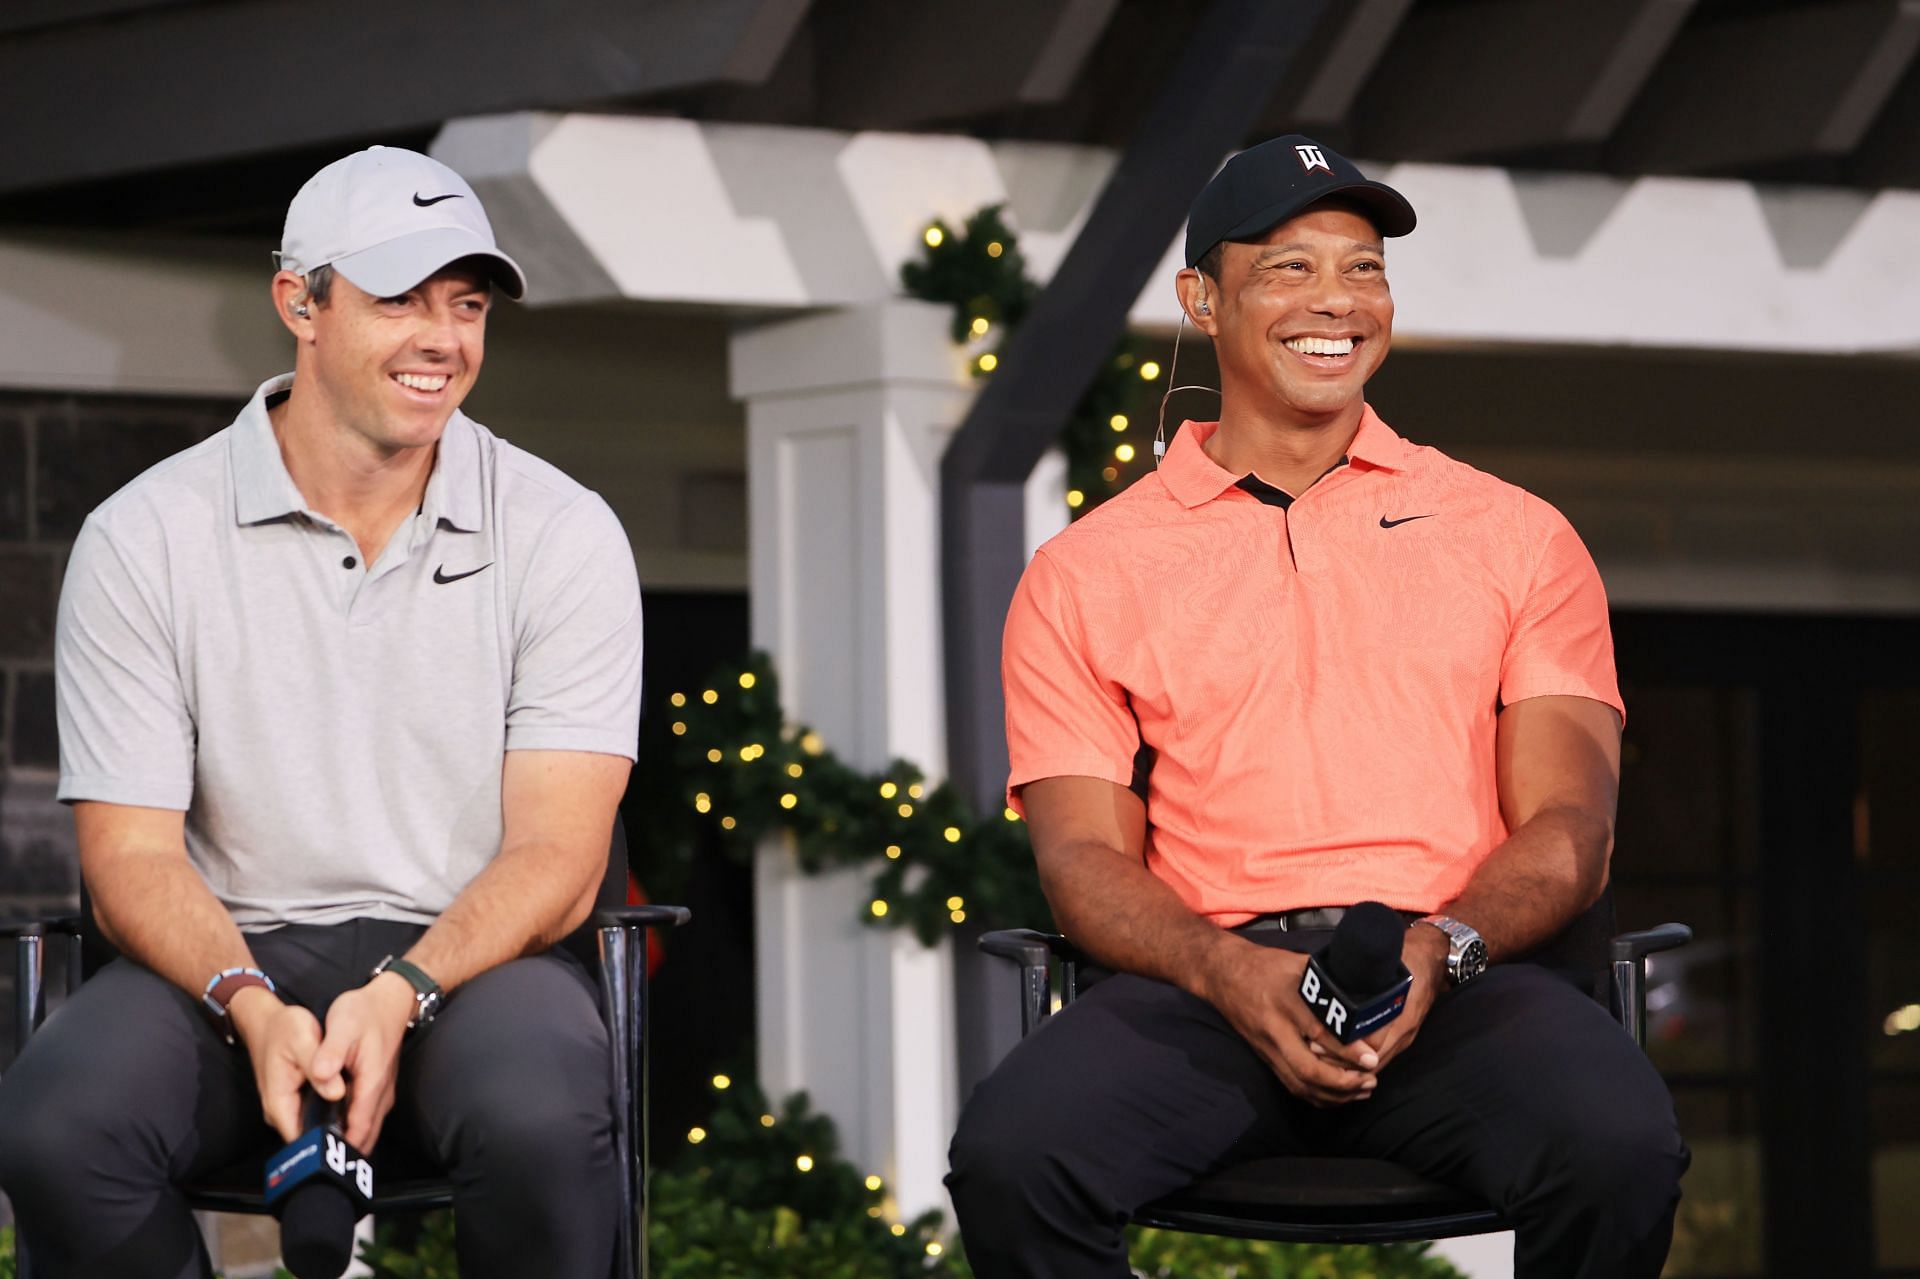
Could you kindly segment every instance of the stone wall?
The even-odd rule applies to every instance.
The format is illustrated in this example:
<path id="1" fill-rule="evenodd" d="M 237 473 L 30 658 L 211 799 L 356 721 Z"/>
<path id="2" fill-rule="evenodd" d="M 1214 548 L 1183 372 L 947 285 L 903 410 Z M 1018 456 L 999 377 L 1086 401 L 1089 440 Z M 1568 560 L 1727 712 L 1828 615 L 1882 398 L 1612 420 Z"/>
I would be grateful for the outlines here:
<path id="1" fill-rule="evenodd" d="M 58 594 L 72 540 L 90 510 L 143 470 L 226 425 L 239 406 L 237 401 L 43 393 L 0 390 L 0 917 L 71 911 L 77 900 L 78 875 L 70 816 L 54 801 L 58 762 L 53 665 L 53 642 Z M 13 1031 L 9 1016 L 0 1030 L 0 1063 L 11 1059 Z M 0 985 L 11 1008 L 12 960 L 0 960 Z"/>

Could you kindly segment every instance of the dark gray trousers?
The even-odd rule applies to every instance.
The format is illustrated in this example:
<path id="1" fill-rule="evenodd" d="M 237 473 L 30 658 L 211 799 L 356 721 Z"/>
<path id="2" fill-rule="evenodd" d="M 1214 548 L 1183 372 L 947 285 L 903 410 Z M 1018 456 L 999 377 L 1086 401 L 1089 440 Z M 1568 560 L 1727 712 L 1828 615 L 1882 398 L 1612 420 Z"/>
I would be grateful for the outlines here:
<path id="1" fill-rule="evenodd" d="M 0 1184 L 12 1202 L 39 1279 L 206 1279 L 212 1269 L 178 1183 L 275 1150 L 282 1143 L 263 1121 L 246 1052 L 223 1042 L 193 998 L 131 960 L 121 959 L 101 970 L 54 1014 L 0 1083 Z M 574 958 L 556 950 L 491 969 L 452 994 L 436 1021 L 409 1035 L 402 1052 L 396 1105 L 372 1154 L 377 1176 L 386 1174 L 382 1156 L 404 1150 L 446 1171 L 453 1183 L 460 1268 L 467 1278 L 603 1279 L 609 1275 L 620 1210 L 606 1038 L 592 980 Z M 293 926 L 249 937 L 254 956 L 287 996 L 321 1016 L 339 993 L 362 984 L 379 958 L 403 952 L 423 930 L 420 926 L 366 920 L 333 926 Z"/>
<path id="2" fill-rule="evenodd" d="M 970 1263 L 981 1279 L 1126 1279 L 1122 1228 L 1131 1211 L 1226 1163 L 1268 1155 L 1345 1154 L 1387 1158 L 1485 1197 L 1516 1223 L 1516 1273 L 1524 1279 L 1657 1277 L 1670 1242 L 1679 1178 L 1689 1162 L 1665 1086 L 1639 1049 L 1602 1008 L 1569 981 L 1535 965 L 1503 965 L 1437 1002 L 1412 1045 L 1383 1071 L 1373 1098 L 1319 1111 L 1289 1095 L 1271 1070 L 1210 1005 L 1167 984 L 1129 975 L 1109 976 L 1020 1044 L 969 1098 L 951 1148 L 950 1188 Z M 1329 933 L 1249 934 L 1262 943 L 1312 949 Z"/>

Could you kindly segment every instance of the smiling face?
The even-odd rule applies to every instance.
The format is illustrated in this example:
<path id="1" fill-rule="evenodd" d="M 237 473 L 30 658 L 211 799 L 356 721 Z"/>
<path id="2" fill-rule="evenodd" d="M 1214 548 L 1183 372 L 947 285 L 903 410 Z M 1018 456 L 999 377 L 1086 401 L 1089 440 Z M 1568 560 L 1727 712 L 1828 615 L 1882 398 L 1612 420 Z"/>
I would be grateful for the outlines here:
<path id="1" fill-rule="evenodd" d="M 301 340 L 295 376 L 336 425 L 363 440 L 382 456 L 434 444 L 474 384 L 483 361 L 486 320 L 491 300 L 487 274 L 466 260 L 441 269 L 402 296 L 375 298 L 336 273 L 328 302 L 308 306 L 309 314 L 294 330 Z"/>
<path id="2" fill-rule="evenodd" d="M 1278 423 L 1307 426 L 1359 414 L 1367 381 L 1385 358 L 1390 342 L 1394 308 L 1386 277 L 1381 237 L 1368 219 L 1344 206 L 1319 206 L 1274 227 L 1254 242 L 1224 244 L 1217 281 L 1183 271 L 1182 296 L 1195 323 L 1214 338 L 1220 368 L 1223 414 L 1243 414 Z M 1210 311 L 1199 313 L 1196 300 L 1204 287 Z"/>

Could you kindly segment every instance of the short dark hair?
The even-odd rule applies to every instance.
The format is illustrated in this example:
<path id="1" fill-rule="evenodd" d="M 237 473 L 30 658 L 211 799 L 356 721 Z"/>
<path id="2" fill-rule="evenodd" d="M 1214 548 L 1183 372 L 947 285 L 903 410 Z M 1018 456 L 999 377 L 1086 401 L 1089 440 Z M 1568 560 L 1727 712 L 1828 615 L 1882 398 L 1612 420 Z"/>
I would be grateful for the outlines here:
<path id="1" fill-rule="evenodd" d="M 1219 241 L 1212 246 L 1194 263 L 1198 270 L 1218 284 L 1220 279 L 1220 273 L 1224 252 L 1225 241 Z"/>
<path id="2" fill-rule="evenodd" d="M 309 271 L 303 278 L 306 294 L 315 304 L 324 306 L 329 302 L 334 275 L 334 268 L 329 264 L 322 264 Z"/>

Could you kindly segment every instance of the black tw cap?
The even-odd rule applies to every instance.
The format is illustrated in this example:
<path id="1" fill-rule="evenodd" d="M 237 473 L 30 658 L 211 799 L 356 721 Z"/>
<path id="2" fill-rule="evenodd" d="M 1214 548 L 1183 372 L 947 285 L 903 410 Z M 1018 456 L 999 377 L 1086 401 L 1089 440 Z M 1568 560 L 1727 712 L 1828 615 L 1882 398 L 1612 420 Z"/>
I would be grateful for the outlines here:
<path id="1" fill-rule="evenodd" d="M 1364 208 L 1383 236 L 1404 236 L 1414 229 L 1417 219 L 1411 204 L 1394 188 L 1367 179 L 1351 161 L 1297 133 L 1273 139 L 1243 151 L 1228 161 L 1197 197 L 1190 210 L 1185 245 L 1186 265 L 1193 266 L 1217 243 L 1255 237 L 1328 196 L 1339 195 Z"/>

